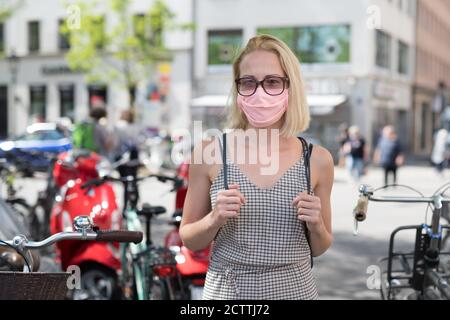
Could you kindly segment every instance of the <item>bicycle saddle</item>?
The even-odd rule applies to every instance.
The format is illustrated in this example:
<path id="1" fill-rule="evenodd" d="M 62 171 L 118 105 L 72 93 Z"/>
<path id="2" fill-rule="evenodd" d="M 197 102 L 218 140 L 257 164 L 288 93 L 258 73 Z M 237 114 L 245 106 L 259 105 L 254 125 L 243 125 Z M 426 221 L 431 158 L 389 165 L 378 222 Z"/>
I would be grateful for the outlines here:
<path id="1" fill-rule="evenodd" d="M 165 213 L 166 213 L 166 208 L 159 206 L 151 206 L 148 204 L 143 204 L 143 206 L 141 210 L 138 210 L 137 214 L 145 217 L 150 218 L 155 215 L 159 215 Z"/>

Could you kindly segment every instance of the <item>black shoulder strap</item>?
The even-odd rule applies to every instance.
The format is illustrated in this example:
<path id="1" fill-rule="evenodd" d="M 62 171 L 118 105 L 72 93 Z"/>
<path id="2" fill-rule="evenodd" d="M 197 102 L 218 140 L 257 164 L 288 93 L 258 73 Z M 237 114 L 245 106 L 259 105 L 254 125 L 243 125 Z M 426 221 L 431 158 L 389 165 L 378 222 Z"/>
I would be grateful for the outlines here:
<path id="1" fill-rule="evenodd" d="M 223 164 L 224 182 L 224 189 L 227 190 L 229 189 L 228 183 L 228 179 L 227 168 L 228 170 L 227 163 L 227 146 L 226 133 L 223 133 L 222 142 L 222 156 Z"/>
<path id="2" fill-rule="evenodd" d="M 313 144 L 309 143 L 308 145 L 307 141 L 303 138 L 299 136 L 300 142 L 301 140 L 302 145 L 304 160 L 306 176 L 307 184 L 307 190 L 308 194 L 312 194 L 313 192 L 312 188 L 311 187 L 311 179 L 310 164 L 310 160 L 313 148 Z M 309 240 L 308 230 L 306 228 L 306 224 L 305 222 L 306 239 L 307 237 L 308 244 L 311 250 L 310 238 Z M 314 263 L 312 254 L 310 260 L 311 268 L 313 268 Z"/>
<path id="3" fill-rule="evenodd" d="M 310 160 L 313 148 L 313 144 L 309 143 L 308 145 L 307 141 L 303 138 L 299 137 L 300 142 L 301 140 L 303 151 L 304 159 L 306 176 L 307 184 L 307 192 L 312 195 L 311 181 L 310 164 Z"/>

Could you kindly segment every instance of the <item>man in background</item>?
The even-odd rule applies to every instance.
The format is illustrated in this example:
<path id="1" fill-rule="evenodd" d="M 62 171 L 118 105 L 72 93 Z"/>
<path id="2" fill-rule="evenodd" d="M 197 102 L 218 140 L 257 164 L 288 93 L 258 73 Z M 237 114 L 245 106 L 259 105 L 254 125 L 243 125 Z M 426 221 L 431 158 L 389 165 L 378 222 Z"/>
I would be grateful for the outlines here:
<path id="1" fill-rule="evenodd" d="M 396 185 L 397 183 L 398 172 L 398 168 L 404 164 L 405 159 L 403 153 L 402 148 L 395 130 L 393 126 L 386 126 L 383 130 L 382 135 L 380 139 L 377 147 L 374 154 L 374 162 L 379 165 L 384 169 L 384 182 L 387 186 L 389 182 L 389 177 L 392 173 L 393 179 L 393 184 Z"/>

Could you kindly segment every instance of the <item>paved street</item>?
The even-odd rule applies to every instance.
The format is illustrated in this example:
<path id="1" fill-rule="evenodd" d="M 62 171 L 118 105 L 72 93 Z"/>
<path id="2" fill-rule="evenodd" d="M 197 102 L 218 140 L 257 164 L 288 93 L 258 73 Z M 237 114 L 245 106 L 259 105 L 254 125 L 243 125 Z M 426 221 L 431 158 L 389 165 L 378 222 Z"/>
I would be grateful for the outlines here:
<path id="1" fill-rule="evenodd" d="M 386 204 L 370 203 L 367 221 L 360 226 L 360 234 L 357 238 L 352 235 L 353 228 L 352 211 L 356 202 L 358 185 L 348 182 L 347 172 L 337 167 L 335 177 L 335 183 L 332 196 L 333 213 L 334 245 L 325 255 L 315 260 L 314 272 L 316 276 L 320 295 L 322 299 L 379 299 L 379 291 L 367 289 L 366 282 L 369 275 L 366 271 L 368 266 L 376 264 L 378 258 L 387 255 L 388 239 L 392 230 L 401 225 L 422 224 L 425 218 L 425 205 Z M 169 192 L 171 185 L 148 180 L 141 185 L 141 197 L 153 205 L 162 205 L 168 207 L 168 213 L 156 219 L 153 226 L 154 239 L 156 243 L 162 243 L 163 237 L 170 228 L 167 223 L 174 208 L 174 194 Z M 421 167 L 405 167 L 399 171 L 399 183 L 411 185 L 427 195 L 431 195 L 434 191 L 446 181 L 450 181 L 450 176 L 447 172 L 447 179 L 438 178 L 431 168 Z M 21 192 L 32 202 L 37 190 L 43 189 L 44 184 L 42 180 L 26 182 Z M 370 170 L 369 174 L 361 182 L 377 187 L 382 184 L 382 171 L 376 168 Z M 407 236 L 400 239 L 398 244 L 403 247 L 411 247 L 411 237 Z M 399 189 L 394 194 L 412 195 L 411 191 Z M 117 195 L 120 204 L 122 193 L 118 186 Z"/>
<path id="2" fill-rule="evenodd" d="M 332 197 L 333 213 L 334 245 L 324 256 L 315 260 L 314 271 L 316 275 L 320 293 L 322 299 L 379 299 L 379 291 L 367 289 L 366 281 L 370 275 L 366 273 L 368 266 L 375 264 L 379 258 L 387 255 L 389 236 L 394 229 L 402 225 L 414 225 L 424 223 L 426 205 L 385 204 L 379 203 L 370 203 L 367 221 L 359 226 L 359 237 L 354 237 L 352 232 L 353 228 L 352 212 L 357 200 L 357 185 L 348 182 L 347 173 L 341 169 L 336 169 L 336 177 Z M 446 181 L 450 181 L 450 175 L 445 179 L 439 179 L 431 168 L 411 167 L 406 167 L 399 171 L 399 183 L 408 185 L 416 188 L 427 195 L 431 195 L 434 191 Z M 381 169 L 372 169 L 362 182 L 379 188 L 383 183 Z M 412 248 L 412 235 L 408 233 L 396 243 L 403 248 Z M 410 191 L 403 189 L 397 189 L 393 194 L 414 195 Z M 388 192 L 381 192 L 380 195 L 385 194 Z"/>

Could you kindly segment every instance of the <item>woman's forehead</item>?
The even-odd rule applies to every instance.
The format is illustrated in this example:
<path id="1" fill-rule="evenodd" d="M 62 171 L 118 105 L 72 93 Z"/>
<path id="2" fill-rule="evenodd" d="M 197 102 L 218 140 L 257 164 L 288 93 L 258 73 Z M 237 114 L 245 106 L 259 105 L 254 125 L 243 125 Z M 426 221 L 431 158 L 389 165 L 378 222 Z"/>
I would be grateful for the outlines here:
<path id="1" fill-rule="evenodd" d="M 250 53 L 245 56 L 242 61 L 240 65 L 240 75 L 253 75 L 258 76 L 262 75 L 275 74 L 283 75 L 284 73 L 277 55 L 271 52 L 263 50 L 258 50 Z"/>

